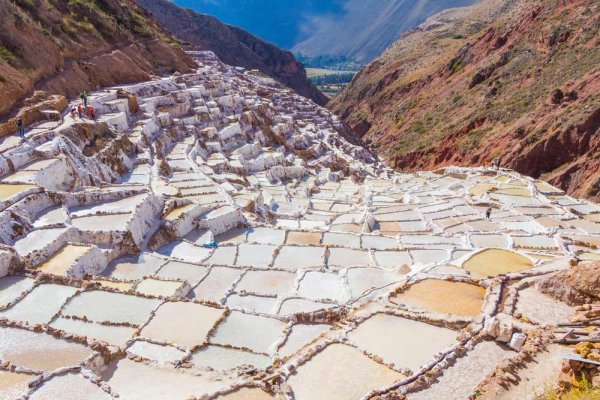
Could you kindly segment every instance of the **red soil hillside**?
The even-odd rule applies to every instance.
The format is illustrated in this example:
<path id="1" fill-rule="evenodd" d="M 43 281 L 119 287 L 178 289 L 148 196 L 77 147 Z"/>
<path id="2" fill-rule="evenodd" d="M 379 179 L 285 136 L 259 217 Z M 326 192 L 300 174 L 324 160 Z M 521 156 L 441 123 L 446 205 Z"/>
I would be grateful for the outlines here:
<path id="1" fill-rule="evenodd" d="M 90 90 L 98 87 L 147 80 L 151 76 L 189 70 L 195 63 L 180 48 L 177 42 L 144 11 L 132 1 L 114 0 L 0 0 L 0 94 L 0 118 L 37 90 L 44 90 L 51 93 L 73 96 L 85 89 Z"/>
<path id="2" fill-rule="evenodd" d="M 500 157 L 503 165 L 536 178 L 540 177 L 576 195 L 600 201 L 600 2 L 592 0 L 485 0 L 476 6 L 448 11 L 433 17 L 416 30 L 404 36 L 358 75 L 340 97 L 331 106 L 395 167 L 406 170 L 428 169 L 446 165 L 479 165 Z"/>

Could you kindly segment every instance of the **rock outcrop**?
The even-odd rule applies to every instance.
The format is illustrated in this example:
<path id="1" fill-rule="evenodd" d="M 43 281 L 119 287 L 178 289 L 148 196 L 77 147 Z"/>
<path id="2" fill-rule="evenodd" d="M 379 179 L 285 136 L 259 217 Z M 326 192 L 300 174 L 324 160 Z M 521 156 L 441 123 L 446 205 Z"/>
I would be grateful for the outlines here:
<path id="1" fill-rule="evenodd" d="M 540 290 L 549 295 L 570 305 L 580 305 L 600 302 L 600 262 L 594 263 L 581 263 L 568 270 L 560 272 L 543 280 L 540 284 Z"/>
<path id="2" fill-rule="evenodd" d="M 187 9 L 183 9 L 166 0 L 136 0 L 138 4 L 147 10 L 174 35 L 201 50 L 211 50 L 225 63 L 250 69 L 257 69 L 295 90 L 297 92 L 321 105 L 326 104 L 328 100 L 308 79 L 303 65 L 297 61 L 291 52 L 282 50 L 275 46 L 262 40 L 239 28 L 227 25 L 212 17 Z"/>
<path id="3" fill-rule="evenodd" d="M 434 17 L 395 43 L 379 58 L 363 69 L 345 91 L 334 102 L 332 109 L 337 112 L 387 159 L 391 165 L 404 170 L 426 169 L 447 165 L 481 165 L 499 158 L 503 165 L 524 174 L 545 180 L 575 195 L 597 200 L 600 196 L 600 158 L 600 100 L 598 96 L 600 85 L 600 53 L 598 49 L 600 4 L 592 0 L 560 1 L 487 0 L 468 8 L 450 10 Z"/>
<path id="4" fill-rule="evenodd" d="M 0 116 L 9 112 L 37 89 L 72 97 L 84 90 L 92 90 L 100 87 L 148 80 L 154 75 L 189 71 L 194 65 L 193 60 L 182 51 L 176 41 L 139 7 L 130 1 L 126 3 L 117 0 L 85 1 L 52 0 L 44 1 L 20 0 L 14 1 L 2 0 L 0 8 L 0 92 Z"/>

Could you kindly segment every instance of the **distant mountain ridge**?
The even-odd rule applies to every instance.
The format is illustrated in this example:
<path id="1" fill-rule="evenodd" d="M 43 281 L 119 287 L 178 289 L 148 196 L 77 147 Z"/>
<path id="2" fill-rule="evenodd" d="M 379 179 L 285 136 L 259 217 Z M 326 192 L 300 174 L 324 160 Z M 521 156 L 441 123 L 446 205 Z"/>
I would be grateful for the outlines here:
<path id="1" fill-rule="evenodd" d="M 240 28 L 224 24 L 215 18 L 189 9 L 182 8 L 167 0 L 134 0 L 142 7 L 148 11 L 168 30 L 178 38 L 204 50 L 211 50 L 225 63 L 250 69 L 257 69 L 293 89 L 298 93 L 312 100 L 321 105 L 325 105 L 328 100 L 308 79 L 303 65 L 297 61 L 291 52 L 282 50 L 276 46 L 256 37 Z"/>
<path id="2" fill-rule="evenodd" d="M 404 32 L 414 28 L 424 21 L 430 16 L 448 8 L 470 5 L 478 0 L 348 0 L 344 7 L 344 12 L 339 15 L 314 16 L 304 29 L 310 32 L 308 37 L 293 47 L 292 51 L 296 54 L 311 57 L 322 55 L 341 56 L 363 64 L 369 62 L 378 56 Z"/>

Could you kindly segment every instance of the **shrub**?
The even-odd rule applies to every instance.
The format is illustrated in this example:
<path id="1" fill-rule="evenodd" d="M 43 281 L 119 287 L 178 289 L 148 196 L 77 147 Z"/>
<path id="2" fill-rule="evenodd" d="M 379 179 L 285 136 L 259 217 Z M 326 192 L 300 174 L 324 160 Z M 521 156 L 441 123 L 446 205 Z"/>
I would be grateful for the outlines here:
<path id="1" fill-rule="evenodd" d="M 9 50 L 5 47 L 1 45 L 0 46 L 0 58 L 10 64 L 14 64 L 17 60 L 16 56 Z"/>

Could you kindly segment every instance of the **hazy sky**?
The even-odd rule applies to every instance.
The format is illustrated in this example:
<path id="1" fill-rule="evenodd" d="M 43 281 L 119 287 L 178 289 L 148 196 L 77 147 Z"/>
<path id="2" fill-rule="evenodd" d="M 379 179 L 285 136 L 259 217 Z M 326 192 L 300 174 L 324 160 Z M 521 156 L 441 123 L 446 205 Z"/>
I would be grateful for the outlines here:
<path id="1" fill-rule="evenodd" d="M 343 11 L 343 4 L 346 0 L 172 0 L 178 5 L 194 9 L 197 11 L 215 16 L 223 22 L 241 27 L 258 36 L 283 48 L 289 49 L 302 39 L 302 29 L 313 16 L 327 14 L 337 14 Z"/>

